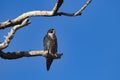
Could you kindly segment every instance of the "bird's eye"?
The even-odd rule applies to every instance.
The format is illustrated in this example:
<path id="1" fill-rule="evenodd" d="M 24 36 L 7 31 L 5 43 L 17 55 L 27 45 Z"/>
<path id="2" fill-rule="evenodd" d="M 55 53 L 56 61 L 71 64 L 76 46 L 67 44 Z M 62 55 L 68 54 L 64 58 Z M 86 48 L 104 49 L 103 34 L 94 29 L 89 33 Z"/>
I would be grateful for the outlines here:
<path id="1" fill-rule="evenodd" d="M 50 31 L 50 33 L 53 33 L 53 31 Z"/>

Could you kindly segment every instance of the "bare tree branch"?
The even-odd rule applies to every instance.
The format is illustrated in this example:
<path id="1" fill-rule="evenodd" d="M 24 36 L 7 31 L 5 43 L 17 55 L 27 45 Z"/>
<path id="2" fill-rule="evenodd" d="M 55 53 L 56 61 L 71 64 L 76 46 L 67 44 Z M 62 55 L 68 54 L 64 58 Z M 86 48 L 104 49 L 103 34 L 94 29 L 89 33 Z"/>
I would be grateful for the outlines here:
<path id="1" fill-rule="evenodd" d="M 53 11 L 53 14 L 56 14 L 63 2 L 63 0 L 58 0 L 54 7 L 52 11 Z"/>
<path id="2" fill-rule="evenodd" d="M 63 12 L 58 12 L 59 9 L 63 2 L 63 0 L 58 0 L 53 9 L 51 10 L 53 11 L 32 11 L 24 13 L 16 18 L 12 20 L 8 20 L 4 22 L 1 22 L 0 25 L 0 29 L 2 29 L 12 26 L 19 24 L 25 19 L 30 17 L 37 16 L 44 16 L 48 17 L 49 15 L 49 17 L 56 16 L 62 16 L 60 15 L 69 16 L 77 16 L 81 15 L 83 10 L 89 5 L 92 0 L 87 0 L 87 2 L 83 5 L 81 9 L 80 9 L 76 12 L 72 14 Z"/>
<path id="3" fill-rule="evenodd" d="M 54 55 L 52 55 L 48 54 L 48 51 L 39 50 L 41 51 L 37 50 L 39 51 L 28 51 L 14 52 L 8 52 L 6 53 L 2 51 L 0 51 L 0 57 L 4 59 L 10 59 L 8 60 L 16 59 L 24 57 L 31 57 L 38 56 L 49 57 L 54 59 L 58 59 L 62 57 L 60 56 L 64 55 L 62 53 L 58 54 L 57 53 Z"/>
<path id="4" fill-rule="evenodd" d="M 81 8 L 81 9 L 77 11 L 74 15 L 75 16 L 81 15 L 83 10 L 90 4 L 92 0 L 88 0 Z"/>
<path id="5" fill-rule="evenodd" d="M 4 48 L 8 47 L 8 46 L 14 35 L 16 31 L 20 28 L 22 28 L 22 27 L 27 25 L 30 24 L 29 19 L 27 18 L 20 24 L 16 25 L 13 27 L 12 28 L 10 32 L 9 32 L 7 36 L 5 36 L 5 38 L 4 42 L 1 42 L 0 45 L 0 50 L 4 49 Z"/>
<path id="6" fill-rule="evenodd" d="M 92 0 L 88 0 L 77 12 L 70 14 L 71 13 L 60 12 L 56 13 L 56 17 L 57 15 L 62 16 L 60 15 L 69 16 L 77 16 L 81 15 L 83 10 L 90 4 Z"/>

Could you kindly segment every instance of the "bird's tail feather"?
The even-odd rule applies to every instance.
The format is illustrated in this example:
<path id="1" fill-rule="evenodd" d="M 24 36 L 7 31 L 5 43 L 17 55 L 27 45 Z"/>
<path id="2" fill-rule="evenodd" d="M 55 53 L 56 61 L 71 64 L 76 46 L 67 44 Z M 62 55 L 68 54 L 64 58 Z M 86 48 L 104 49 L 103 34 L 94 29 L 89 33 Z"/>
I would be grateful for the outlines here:
<path id="1" fill-rule="evenodd" d="M 51 65 L 53 61 L 54 60 L 50 58 L 46 58 L 46 67 L 48 72 L 49 70 Z"/>

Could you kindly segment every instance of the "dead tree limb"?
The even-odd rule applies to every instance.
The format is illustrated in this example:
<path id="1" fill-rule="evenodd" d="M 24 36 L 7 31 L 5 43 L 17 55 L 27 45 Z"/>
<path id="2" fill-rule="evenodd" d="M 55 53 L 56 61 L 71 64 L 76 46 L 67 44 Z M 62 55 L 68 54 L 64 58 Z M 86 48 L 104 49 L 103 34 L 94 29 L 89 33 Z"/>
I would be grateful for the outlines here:
<path id="1" fill-rule="evenodd" d="M 38 51 L 40 50 L 36 51 L 22 51 L 18 52 L 20 51 L 14 52 L 8 52 L 6 53 L 2 51 L 0 51 L 0 57 L 4 59 L 13 60 L 11 59 L 16 59 L 24 57 L 31 57 L 38 56 L 49 57 L 54 59 L 58 59 L 62 57 L 60 56 L 64 55 L 62 53 L 58 54 L 56 52 L 56 55 L 52 55 L 48 54 L 48 53 L 47 49 L 46 51 L 42 50 Z"/>
<path id="2" fill-rule="evenodd" d="M 16 25 L 21 23 L 24 19 L 29 18 L 35 16 L 42 16 L 47 17 L 50 16 L 48 17 L 57 16 L 62 16 L 60 15 L 69 16 L 77 16 L 81 15 L 83 10 L 89 5 L 92 0 L 87 0 L 87 2 L 76 12 L 71 14 L 71 13 L 62 12 L 58 12 L 59 9 L 63 2 L 63 0 L 58 0 L 54 7 L 51 11 L 32 11 L 24 13 L 16 18 L 12 20 L 8 20 L 4 22 L 1 22 L 0 25 L 0 29 L 2 29 Z"/>
<path id="3" fill-rule="evenodd" d="M 7 48 L 9 44 L 12 39 L 13 38 L 16 31 L 24 26 L 28 25 L 29 23 L 30 25 L 29 19 L 27 17 L 21 24 L 16 25 L 10 29 L 12 30 L 8 33 L 8 35 L 3 37 L 5 38 L 4 42 L 1 42 L 0 45 L 0 50 L 2 50 L 6 48 L 6 46 Z"/>

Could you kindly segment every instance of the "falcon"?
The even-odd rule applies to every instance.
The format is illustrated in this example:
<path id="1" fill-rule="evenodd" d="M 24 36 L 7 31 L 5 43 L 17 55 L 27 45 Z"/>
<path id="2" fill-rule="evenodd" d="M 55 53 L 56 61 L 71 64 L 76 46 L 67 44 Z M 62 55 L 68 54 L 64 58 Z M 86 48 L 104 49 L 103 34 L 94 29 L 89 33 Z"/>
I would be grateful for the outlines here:
<path id="1" fill-rule="evenodd" d="M 47 33 L 44 38 L 43 42 L 44 44 L 44 50 L 48 50 L 48 54 L 52 55 L 57 53 L 57 39 L 55 34 L 55 30 L 53 29 L 49 29 Z M 53 58 L 47 57 L 46 58 L 46 64 L 47 72 L 49 70 L 51 65 L 53 61 Z"/>

